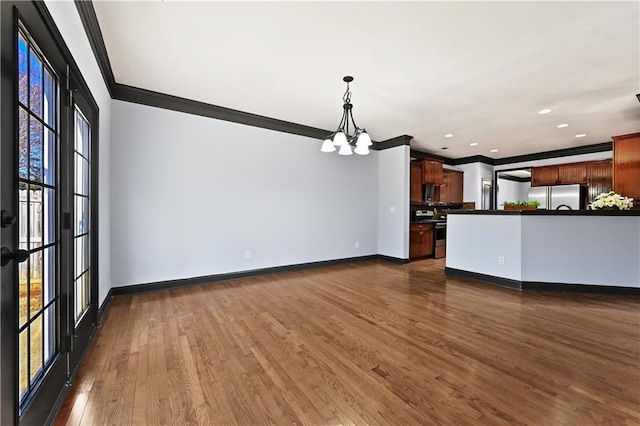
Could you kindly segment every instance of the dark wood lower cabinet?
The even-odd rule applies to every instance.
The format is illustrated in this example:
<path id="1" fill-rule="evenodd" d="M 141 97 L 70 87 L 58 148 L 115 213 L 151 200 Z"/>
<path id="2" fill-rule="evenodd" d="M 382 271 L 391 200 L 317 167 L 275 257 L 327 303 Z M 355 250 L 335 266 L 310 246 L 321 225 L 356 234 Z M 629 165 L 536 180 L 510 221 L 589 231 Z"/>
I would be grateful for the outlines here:
<path id="1" fill-rule="evenodd" d="M 432 256 L 434 252 L 434 224 L 412 224 L 410 227 L 410 251 L 409 256 L 411 260 L 423 258 Z"/>

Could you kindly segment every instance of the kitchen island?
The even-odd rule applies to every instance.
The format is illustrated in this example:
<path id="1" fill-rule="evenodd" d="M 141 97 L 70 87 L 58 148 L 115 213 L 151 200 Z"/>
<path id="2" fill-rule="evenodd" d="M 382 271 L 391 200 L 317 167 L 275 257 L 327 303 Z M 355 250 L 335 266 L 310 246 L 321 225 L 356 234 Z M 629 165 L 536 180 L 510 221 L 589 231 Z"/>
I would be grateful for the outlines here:
<path id="1" fill-rule="evenodd" d="M 485 210 L 450 211 L 448 217 L 446 275 L 470 278 L 523 290 L 609 292 L 640 294 L 640 211 L 567 211 L 525 210 L 521 211 Z"/>

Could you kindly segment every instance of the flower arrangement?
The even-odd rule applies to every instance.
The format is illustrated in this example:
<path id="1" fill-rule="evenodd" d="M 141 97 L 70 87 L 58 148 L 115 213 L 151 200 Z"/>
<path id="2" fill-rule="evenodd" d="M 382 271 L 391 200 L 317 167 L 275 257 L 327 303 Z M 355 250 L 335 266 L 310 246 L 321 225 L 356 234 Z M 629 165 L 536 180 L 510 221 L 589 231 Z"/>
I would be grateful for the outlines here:
<path id="1" fill-rule="evenodd" d="M 599 194 L 590 206 L 592 210 L 627 210 L 633 208 L 633 198 L 628 198 L 614 192 L 615 191 L 609 191 L 611 192 Z"/>

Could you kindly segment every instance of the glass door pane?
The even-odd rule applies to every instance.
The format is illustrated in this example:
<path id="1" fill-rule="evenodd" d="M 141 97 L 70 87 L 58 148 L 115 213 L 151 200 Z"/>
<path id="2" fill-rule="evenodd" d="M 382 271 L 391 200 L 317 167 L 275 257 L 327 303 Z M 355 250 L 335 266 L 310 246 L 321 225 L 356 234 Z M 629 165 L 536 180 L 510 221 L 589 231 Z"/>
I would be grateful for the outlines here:
<path id="1" fill-rule="evenodd" d="M 18 334 L 19 354 L 18 391 L 20 404 L 34 392 L 57 353 L 56 331 L 59 324 L 56 312 L 59 296 L 57 281 L 58 248 L 57 215 L 58 190 L 56 173 L 58 157 L 59 133 L 57 128 L 58 118 L 58 78 L 38 48 L 21 27 L 18 38 L 18 187 L 19 205 L 17 221 L 19 238 L 19 248 L 29 252 L 28 259 L 18 267 Z"/>
<path id="2" fill-rule="evenodd" d="M 74 318 L 76 325 L 90 306 L 90 302 L 90 226 L 90 204 L 91 200 L 90 193 L 90 148 L 91 144 L 90 137 L 91 133 L 90 124 L 80 110 L 76 106 L 74 119 L 75 125 L 74 162 L 75 167 L 74 184 L 74 223 L 73 229 L 74 239 L 74 283 L 73 287 L 74 293 Z"/>

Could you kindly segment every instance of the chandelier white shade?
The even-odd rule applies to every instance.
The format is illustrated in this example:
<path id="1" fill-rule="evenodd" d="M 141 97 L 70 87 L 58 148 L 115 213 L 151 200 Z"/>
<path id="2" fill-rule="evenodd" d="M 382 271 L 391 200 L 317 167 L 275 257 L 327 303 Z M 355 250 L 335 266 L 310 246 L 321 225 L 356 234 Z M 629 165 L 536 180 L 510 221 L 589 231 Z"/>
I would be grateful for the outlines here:
<path id="1" fill-rule="evenodd" d="M 370 137 L 364 128 L 359 128 L 356 124 L 353 118 L 352 111 L 353 106 L 350 101 L 351 97 L 351 93 L 349 88 L 349 84 L 354 78 L 350 76 L 344 76 L 343 81 L 347 83 L 347 88 L 343 97 L 343 115 L 338 127 L 335 132 L 324 141 L 321 148 L 321 152 L 334 152 L 338 148 L 338 155 L 352 155 L 354 152 L 359 155 L 366 155 L 370 152 L 369 147 L 373 144 Z"/>

